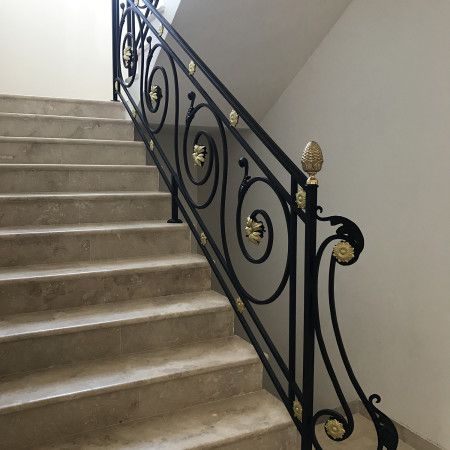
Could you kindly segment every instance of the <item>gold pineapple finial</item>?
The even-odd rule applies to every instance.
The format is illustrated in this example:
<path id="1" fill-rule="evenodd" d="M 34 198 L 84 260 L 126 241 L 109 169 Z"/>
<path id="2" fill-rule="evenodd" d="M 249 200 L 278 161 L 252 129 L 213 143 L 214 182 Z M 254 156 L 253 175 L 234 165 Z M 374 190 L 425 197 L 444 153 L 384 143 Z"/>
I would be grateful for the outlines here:
<path id="1" fill-rule="evenodd" d="M 323 156 L 322 151 L 318 143 L 314 141 L 307 142 L 307 144 L 303 152 L 301 159 L 302 168 L 309 176 L 307 184 L 313 185 L 317 185 L 318 181 L 315 175 L 321 170 L 323 162 Z"/>

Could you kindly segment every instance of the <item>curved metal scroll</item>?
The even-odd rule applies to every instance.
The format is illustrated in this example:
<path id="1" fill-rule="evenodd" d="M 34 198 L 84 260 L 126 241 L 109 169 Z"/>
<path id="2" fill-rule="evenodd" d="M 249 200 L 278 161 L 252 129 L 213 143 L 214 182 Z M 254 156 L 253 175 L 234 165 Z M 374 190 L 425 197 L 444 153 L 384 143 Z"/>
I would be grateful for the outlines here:
<path id="1" fill-rule="evenodd" d="M 342 265 L 354 265 L 364 247 L 364 239 L 358 227 L 348 219 L 338 216 L 324 218 L 317 216 L 315 191 L 313 215 L 304 205 L 305 191 L 320 168 L 314 160 L 320 150 L 319 145 L 311 145 L 304 161 L 312 170 L 309 180 L 276 144 L 157 10 L 158 0 L 127 0 L 119 6 L 118 0 L 113 0 L 113 67 L 114 97 L 122 101 L 172 196 L 172 216 L 169 222 L 178 222 L 178 210 L 184 217 L 230 302 L 295 425 L 304 437 L 301 449 L 321 448 L 314 433 L 314 427 L 322 417 L 327 417 L 327 434 L 334 440 L 346 440 L 354 430 L 353 417 L 330 360 L 322 333 L 317 295 L 313 298 L 312 343 L 314 347 L 314 331 L 326 367 L 344 412 L 340 414 L 330 409 L 322 409 L 313 414 L 311 389 L 302 392 L 297 381 L 296 366 L 297 332 L 297 292 L 298 226 L 312 222 L 315 229 L 317 219 L 337 227 L 336 232 L 321 244 L 316 255 L 316 238 L 303 240 L 305 256 L 312 251 L 314 287 L 308 282 L 309 297 L 317 291 L 318 268 L 328 245 L 335 240 L 344 241 L 349 247 L 342 244 L 342 259 L 331 255 L 329 273 L 329 305 L 335 338 L 348 376 L 374 423 L 378 434 L 379 448 L 396 449 L 398 437 L 392 422 L 374 405 L 381 400 L 377 394 L 366 397 L 355 376 L 346 352 L 339 327 L 334 296 L 334 283 L 336 262 Z M 288 300 L 289 354 L 287 363 L 254 309 L 285 300 L 284 295 Z M 266 264 L 277 268 L 275 286 L 260 296 L 253 293 L 254 283 L 244 282 L 235 258 L 236 251 L 247 266 L 255 270 Z M 229 111 L 223 111 L 213 99 L 214 95 L 196 78 L 199 71 L 206 77 L 217 94 L 229 104 Z M 288 188 L 265 162 L 265 152 L 270 154 L 287 174 Z M 244 155 L 238 162 L 231 164 L 229 155 L 230 139 L 239 145 Z M 264 151 L 256 151 L 237 125 L 244 122 Z M 202 216 L 206 209 L 219 216 L 217 230 L 209 229 Z M 213 133 L 210 128 L 195 126 L 200 114 L 208 114 L 218 133 Z M 258 198 L 257 206 L 248 207 L 248 200 L 255 189 L 261 187 L 267 190 L 267 195 Z M 276 242 L 286 243 L 286 255 L 274 261 Z M 170 149 L 163 148 L 162 130 L 172 132 Z M 179 76 L 184 76 L 192 86 L 186 93 L 180 92 Z M 166 30 L 177 44 L 177 52 L 163 37 Z M 229 175 L 230 170 L 242 173 L 236 183 Z M 308 413 L 302 418 L 302 404 L 310 403 Z M 166 64 L 156 62 L 158 54 L 166 59 Z M 345 260 L 346 252 L 350 247 L 352 252 L 351 259 Z M 229 202 L 230 192 L 235 192 L 234 202 Z M 280 207 L 279 218 L 272 210 Z M 182 109 L 186 111 L 184 120 L 180 117 Z M 200 200 L 197 194 L 200 187 L 203 195 Z M 273 356 L 269 361 L 265 349 Z M 231 226 L 225 218 L 232 217 Z M 303 280 L 306 287 L 308 277 Z"/>

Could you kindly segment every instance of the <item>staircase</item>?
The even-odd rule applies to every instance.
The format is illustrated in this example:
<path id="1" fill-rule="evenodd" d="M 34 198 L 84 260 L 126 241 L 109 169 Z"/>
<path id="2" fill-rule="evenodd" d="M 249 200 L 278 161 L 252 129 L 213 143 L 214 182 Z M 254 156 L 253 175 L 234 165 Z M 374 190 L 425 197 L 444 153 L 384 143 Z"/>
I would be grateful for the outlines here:
<path id="1" fill-rule="evenodd" d="M 169 224 L 171 195 L 158 191 L 159 175 L 155 167 L 146 165 L 145 145 L 133 141 L 134 130 L 120 103 L 22 97 L 2 95 L 0 105 L 0 448 L 9 450 L 27 448 L 84 449 L 104 448 L 125 449 L 247 449 L 270 450 L 299 448 L 298 432 L 283 404 L 262 389 L 262 366 L 252 346 L 233 335 L 233 312 L 226 298 L 211 290 L 210 268 L 205 258 L 191 252 L 190 232 L 186 224 Z"/>

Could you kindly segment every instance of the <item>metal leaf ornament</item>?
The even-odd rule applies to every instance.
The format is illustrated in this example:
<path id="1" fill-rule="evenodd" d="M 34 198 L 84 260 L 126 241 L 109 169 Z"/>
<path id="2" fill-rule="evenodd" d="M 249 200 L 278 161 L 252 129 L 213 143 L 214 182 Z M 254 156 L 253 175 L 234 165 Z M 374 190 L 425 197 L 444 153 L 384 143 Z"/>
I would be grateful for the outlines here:
<path id="1" fill-rule="evenodd" d="M 246 236 L 249 240 L 251 242 L 255 244 L 259 244 L 263 237 L 265 230 L 264 224 L 260 221 L 257 221 L 250 216 L 246 218 L 246 223 L 245 230 Z"/>
<path id="2" fill-rule="evenodd" d="M 130 65 L 130 63 L 133 55 L 133 51 L 131 47 L 129 46 L 128 46 L 124 48 L 123 53 L 123 57 L 124 65 L 127 69 Z"/>
<path id="3" fill-rule="evenodd" d="M 205 164 L 206 156 L 207 155 L 206 148 L 205 146 L 196 144 L 194 147 L 192 155 L 194 162 L 195 165 L 201 167 Z"/>

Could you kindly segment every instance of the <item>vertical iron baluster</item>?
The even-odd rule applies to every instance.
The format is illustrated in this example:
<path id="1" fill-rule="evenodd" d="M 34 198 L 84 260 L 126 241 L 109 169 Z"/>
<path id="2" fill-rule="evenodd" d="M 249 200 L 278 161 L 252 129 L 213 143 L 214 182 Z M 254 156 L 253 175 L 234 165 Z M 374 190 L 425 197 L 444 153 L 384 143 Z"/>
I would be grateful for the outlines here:
<path id="1" fill-rule="evenodd" d="M 316 234 L 317 222 L 316 218 L 317 206 L 317 184 L 307 184 L 305 189 L 306 193 L 305 243 L 304 292 L 304 331 L 303 354 L 303 419 L 302 450 L 312 450 L 313 428 L 314 374 L 315 331 L 314 326 L 314 304 L 317 293 L 316 270 Z"/>
<path id="2" fill-rule="evenodd" d="M 182 221 L 179 217 L 179 210 L 177 202 L 178 196 L 178 185 L 176 180 L 174 176 L 172 174 L 171 179 L 171 218 L 166 222 L 169 223 L 182 223 Z"/>
<path id="3" fill-rule="evenodd" d="M 290 375 L 289 386 L 289 400 L 292 406 L 295 400 L 296 361 L 296 339 L 297 335 L 296 326 L 297 304 L 297 285 L 296 281 L 297 273 L 297 213 L 295 210 L 295 202 L 293 202 L 290 213 L 288 248 L 289 280 L 289 371 Z M 291 198 L 295 199 L 298 186 L 297 180 L 292 175 L 291 180 Z"/>
<path id="4" fill-rule="evenodd" d="M 113 87 L 113 101 L 118 101 L 118 96 L 116 86 L 116 79 L 118 75 L 118 36 L 119 14 L 119 0 L 112 0 L 112 55 L 113 75 L 112 79 Z"/>

